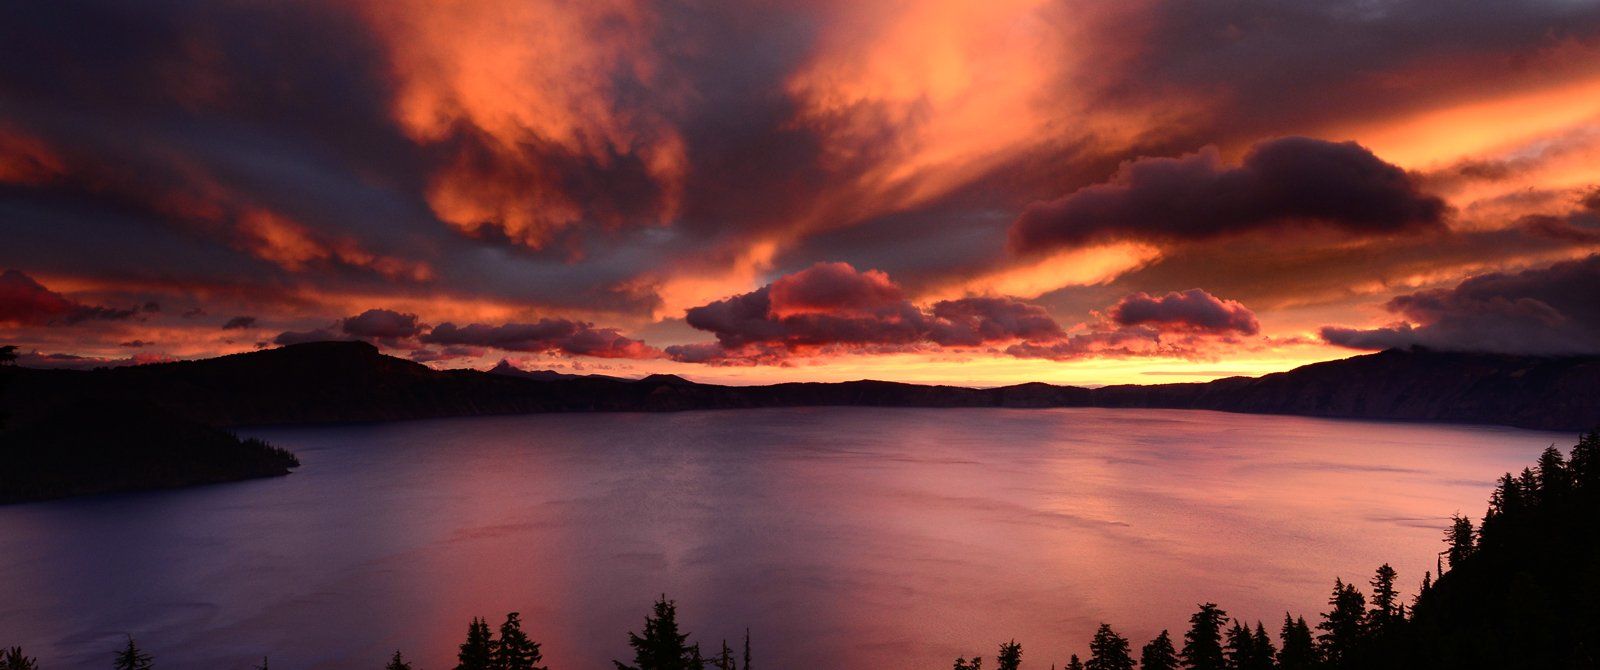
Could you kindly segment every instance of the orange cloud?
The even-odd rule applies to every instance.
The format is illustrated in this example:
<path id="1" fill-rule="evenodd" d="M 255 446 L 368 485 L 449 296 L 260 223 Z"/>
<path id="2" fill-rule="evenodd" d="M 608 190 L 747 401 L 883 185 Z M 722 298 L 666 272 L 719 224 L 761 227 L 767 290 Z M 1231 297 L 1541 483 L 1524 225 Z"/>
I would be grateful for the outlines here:
<path id="1" fill-rule="evenodd" d="M 591 2 L 514 2 L 439 3 L 425 0 L 367 2 L 364 12 L 387 43 L 399 91 L 393 115 L 415 142 L 438 149 L 442 156 L 426 193 L 438 218 L 468 233 L 482 233 L 486 227 L 528 247 L 545 248 L 564 230 L 598 218 L 602 224 L 621 225 L 625 218 L 573 190 L 574 171 L 620 172 L 630 160 L 657 188 L 651 215 L 657 222 L 671 219 L 679 203 L 687 160 L 684 142 L 661 110 L 673 107 L 672 92 L 651 45 L 657 20 L 648 2 L 629 0 L 595 0 Z M 654 97 L 648 106 L 622 102 L 624 85 L 649 89 Z"/>

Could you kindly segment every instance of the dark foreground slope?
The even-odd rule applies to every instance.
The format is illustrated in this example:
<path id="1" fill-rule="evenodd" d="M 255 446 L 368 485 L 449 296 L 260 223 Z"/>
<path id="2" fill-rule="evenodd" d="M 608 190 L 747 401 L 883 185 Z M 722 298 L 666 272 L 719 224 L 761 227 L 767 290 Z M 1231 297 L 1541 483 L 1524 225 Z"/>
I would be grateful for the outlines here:
<path id="1" fill-rule="evenodd" d="M 533 378 L 468 370 L 437 371 L 416 363 L 382 355 L 369 344 L 328 342 L 307 344 L 204 360 L 89 371 L 1 369 L 13 379 L 5 402 L 17 415 L 37 414 L 80 398 L 139 399 L 198 422 L 219 426 L 392 420 L 433 417 L 568 411 L 661 411 L 806 406 L 1004 407 L 1129 407 L 1195 409 L 1333 417 L 1489 423 L 1540 429 L 1585 430 L 1600 424 L 1600 357 L 1524 357 L 1415 351 L 1392 351 L 1307 366 L 1257 378 L 1230 378 L 1207 383 L 1084 388 L 1036 383 L 986 389 L 864 381 L 840 383 L 792 383 L 750 387 L 698 384 L 665 374 L 634 381 L 600 377 Z"/>
<path id="2" fill-rule="evenodd" d="M 293 454 L 253 439 L 242 440 L 232 434 L 152 407 L 135 404 L 108 404 L 85 400 L 74 402 L 43 415 L 33 417 L 0 435 L 0 504 L 83 495 L 206 484 L 284 475 L 299 464 Z"/>

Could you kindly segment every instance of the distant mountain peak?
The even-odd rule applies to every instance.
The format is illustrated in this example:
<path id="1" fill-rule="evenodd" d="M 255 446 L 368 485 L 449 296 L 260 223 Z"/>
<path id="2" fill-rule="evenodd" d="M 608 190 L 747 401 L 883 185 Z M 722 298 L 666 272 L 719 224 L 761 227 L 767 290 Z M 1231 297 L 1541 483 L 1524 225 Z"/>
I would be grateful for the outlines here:
<path id="1" fill-rule="evenodd" d="M 576 378 L 580 376 L 557 372 L 552 370 L 526 370 L 516 366 L 506 359 L 502 359 L 499 363 L 487 371 L 490 374 L 545 381 Z"/>
<path id="2" fill-rule="evenodd" d="M 638 383 L 645 384 L 677 386 L 692 386 L 697 385 L 697 383 L 673 374 L 665 374 L 660 373 L 649 375 L 638 380 Z"/>

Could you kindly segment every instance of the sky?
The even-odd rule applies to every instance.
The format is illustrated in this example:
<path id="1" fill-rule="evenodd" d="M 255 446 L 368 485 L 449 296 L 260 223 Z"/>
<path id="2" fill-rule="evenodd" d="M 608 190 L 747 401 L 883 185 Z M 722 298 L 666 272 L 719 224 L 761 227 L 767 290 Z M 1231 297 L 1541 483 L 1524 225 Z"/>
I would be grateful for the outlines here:
<path id="1" fill-rule="evenodd" d="M 1393 347 L 1554 355 L 1600 352 L 1600 3 L 1575 0 L 1440 3 L 1423 1 L 707 0 L 533 0 L 81 1 L 0 6 L 0 343 L 18 345 L 24 365 L 81 368 L 212 356 L 315 340 L 359 340 L 437 368 L 516 366 L 628 377 L 661 372 L 724 384 L 871 378 L 968 385 L 1157 383 L 1256 374 Z"/>

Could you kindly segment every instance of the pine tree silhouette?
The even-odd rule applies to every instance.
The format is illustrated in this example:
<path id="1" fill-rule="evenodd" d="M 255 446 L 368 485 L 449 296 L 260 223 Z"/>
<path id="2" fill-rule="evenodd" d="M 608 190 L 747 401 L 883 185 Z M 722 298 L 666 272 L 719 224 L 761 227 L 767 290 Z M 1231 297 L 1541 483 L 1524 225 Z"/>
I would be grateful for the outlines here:
<path id="1" fill-rule="evenodd" d="M 667 600 L 664 594 L 653 607 L 653 615 L 647 617 L 642 636 L 629 632 L 629 644 L 635 652 L 634 665 L 630 666 L 619 661 L 614 661 L 617 670 L 703 670 L 703 661 L 700 657 L 698 648 L 686 645 L 688 634 L 679 632 L 674 601 Z"/>
<path id="2" fill-rule="evenodd" d="M 1286 612 L 1280 634 L 1283 646 L 1277 655 L 1278 666 L 1283 670 L 1311 670 L 1321 663 L 1310 628 L 1304 618 L 1294 619 Z"/>
<path id="3" fill-rule="evenodd" d="M 737 662 L 734 658 L 730 649 L 725 639 L 724 639 L 721 646 L 721 650 L 718 657 L 712 664 L 719 670 L 737 670 Z"/>
<path id="4" fill-rule="evenodd" d="M 1392 633 L 1403 619 L 1403 605 L 1400 601 L 1395 582 L 1398 575 L 1393 567 L 1386 563 L 1379 567 L 1370 583 L 1372 590 L 1371 606 L 1368 615 L 1368 625 L 1374 634 L 1382 636 Z"/>
<path id="5" fill-rule="evenodd" d="M 1169 631 L 1163 629 L 1158 636 L 1144 646 L 1141 651 L 1140 666 L 1142 670 L 1176 670 L 1180 667 L 1177 652 L 1172 642 Z"/>
<path id="6" fill-rule="evenodd" d="M 461 644 L 458 655 L 458 664 L 455 670 L 495 670 L 493 663 L 494 640 L 487 624 L 484 620 L 475 617 L 470 623 L 466 641 Z"/>
<path id="7" fill-rule="evenodd" d="M 1318 638 L 1320 653 L 1323 659 L 1330 667 L 1339 668 L 1350 667 L 1356 658 L 1362 645 L 1366 612 L 1365 596 L 1353 585 L 1346 585 L 1338 578 L 1329 600 L 1331 610 L 1324 614 L 1324 620 L 1316 626 L 1323 632 Z"/>
<path id="8" fill-rule="evenodd" d="M 743 649 L 743 666 L 745 670 L 751 670 L 751 656 L 750 633 L 749 629 L 747 628 L 745 633 Z"/>
<path id="9" fill-rule="evenodd" d="M 510 612 L 500 628 L 498 641 L 491 644 L 491 666 L 496 670 L 548 670 L 538 664 L 542 659 L 539 643 L 531 640 L 521 627 L 520 612 Z"/>
<path id="10" fill-rule="evenodd" d="M 1552 445 L 1543 451 L 1537 461 L 1536 474 L 1538 480 L 1540 503 L 1544 505 L 1552 505 L 1565 501 L 1571 490 L 1571 484 L 1565 460 L 1559 449 Z"/>
<path id="11" fill-rule="evenodd" d="M 390 662 L 386 665 L 384 670 L 413 670 L 412 666 L 404 660 L 400 651 L 396 650 L 393 655 Z"/>
<path id="12" fill-rule="evenodd" d="M 997 666 L 998 670 L 1019 670 L 1022 656 L 1022 648 L 1020 644 L 1013 639 L 1006 643 L 1001 643 L 997 655 Z"/>
<path id="13" fill-rule="evenodd" d="M 1185 635 L 1185 643 L 1180 656 L 1188 670 L 1225 670 L 1221 631 L 1227 620 L 1227 613 L 1219 608 L 1213 603 L 1200 604 L 1200 610 L 1190 617 L 1191 628 Z"/>
<path id="14" fill-rule="evenodd" d="M 1255 666 L 1259 670 L 1273 670 L 1275 666 L 1276 651 L 1270 635 L 1259 620 L 1256 625 L 1253 637 Z"/>
<path id="15" fill-rule="evenodd" d="M 958 657 L 953 665 L 952 670 L 981 670 L 982 662 L 981 657 L 974 657 L 969 661 L 963 657 Z"/>
<path id="16" fill-rule="evenodd" d="M 1452 569 L 1462 562 L 1473 553 L 1476 547 L 1476 535 L 1471 520 L 1458 514 L 1452 517 L 1452 524 L 1446 535 L 1446 542 L 1448 546 L 1447 555 L 1449 564 Z"/>
<path id="17" fill-rule="evenodd" d="M 1250 628 L 1235 620 L 1232 625 L 1228 627 L 1225 638 L 1224 655 L 1226 667 L 1230 670 L 1252 670 L 1258 666 L 1255 641 L 1253 634 Z"/>
<path id="18" fill-rule="evenodd" d="M 130 634 L 127 638 L 127 646 L 122 650 L 115 653 L 114 670 L 150 670 L 152 666 L 152 657 L 140 651 Z"/>
<path id="19" fill-rule="evenodd" d="M 1090 658 L 1086 665 L 1086 670 L 1133 670 L 1135 664 L 1131 655 L 1130 644 L 1126 638 L 1114 632 L 1109 624 L 1101 623 L 1090 643 Z"/>
<path id="20" fill-rule="evenodd" d="M 1066 667 L 1066 670 L 1085 670 L 1085 667 L 1076 654 L 1072 654 Z"/>
<path id="21" fill-rule="evenodd" d="M 0 670 L 39 670 L 36 659 L 25 656 L 20 646 L 13 647 L 3 653 L 0 653 Z"/>
<path id="22" fill-rule="evenodd" d="M 1591 494 L 1600 493 L 1600 430 L 1594 430 L 1582 436 L 1572 450 L 1568 462 L 1568 469 L 1575 488 Z"/>

